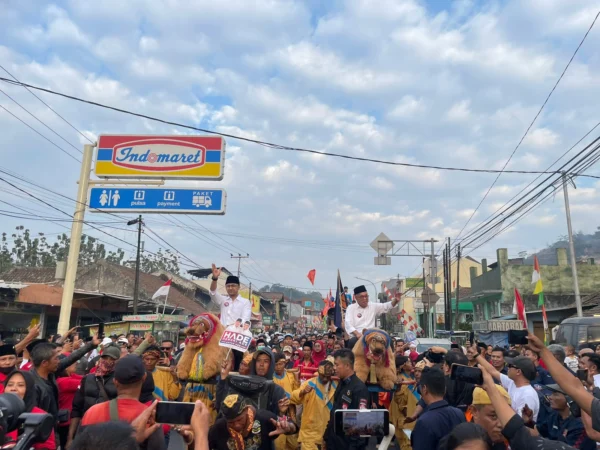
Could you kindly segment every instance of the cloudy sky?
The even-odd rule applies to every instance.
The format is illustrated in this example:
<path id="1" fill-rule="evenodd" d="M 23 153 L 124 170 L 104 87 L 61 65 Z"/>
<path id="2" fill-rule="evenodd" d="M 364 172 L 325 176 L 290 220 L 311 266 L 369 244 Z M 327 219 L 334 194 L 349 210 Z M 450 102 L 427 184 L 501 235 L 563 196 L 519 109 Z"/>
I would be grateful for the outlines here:
<path id="1" fill-rule="evenodd" d="M 114 1 L 71 1 L 46 3 L 3 0 L 0 18 L 0 64 L 20 81 L 175 122 L 280 144 L 367 158 L 441 166 L 502 169 L 600 9 L 600 1 L 527 0 L 497 1 L 332 0 Z M 229 194 L 226 216 L 146 216 L 147 226 L 186 256 L 183 263 L 206 266 L 212 262 L 232 268 L 231 252 L 250 253 L 241 270 L 257 285 L 274 282 L 308 289 L 307 270 L 317 269 L 316 289 L 335 287 L 335 272 L 339 267 L 345 284 L 356 285 L 355 276 L 377 280 L 420 273 L 420 258 L 394 258 L 392 266 L 374 266 L 370 242 L 382 231 L 393 239 L 456 238 L 497 175 L 383 165 L 273 149 L 229 139 L 223 182 L 194 182 L 193 186 L 224 187 Z M 0 92 L 1 168 L 74 199 L 80 164 L 64 152 L 76 157 L 85 140 L 103 133 L 146 134 L 186 134 L 191 132 L 37 92 L 38 96 L 73 125 L 74 129 L 27 91 L 0 81 L 0 88 L 32 113 L 38 121 Z M 531 131 L 508 165 L 508 169 L 544 171 L 600 120 L 597 105 L 600 89 L 598 49 L 600 30 L 595 26 Z M 489 243 L 466 251 L 473 257 L 495 259 L 495 248 L 508 247 L 510 256 L 537 250 L 567 232 L 561 195 L 556 195 Z M 598 180 L 580 178 L 571 194 L 574 229 L 591 233 L 600 223 Z M 537 175 L 503 174 L 462 234 L 466 235 L 534 179 Z M 63 219 L 63 215 L 0 182 L 0 200 L 11 202 L 0 209 Z M 127 250 L 133 250 L 114 237 L 135 243 L 135 235 L 118 218 L 86 215 L 111 236 L 86 227 L 86 232 Z M 23 223 L 33 231 L 57 233 L 63 230 L 56 222 L 2 217 L 2 231 Z M 71 214 L 75 203 L 19 181 L 20 186 Z M 566 156 L 563 162 L 600 134 L 600 128 Z M 10 115 L 7 110 L 55 143 L 50 143 Z M 146 238 L 146 249 L 156 251 L 160 246 Z M 594 166 L 587 173 L 600 174 Z"/>

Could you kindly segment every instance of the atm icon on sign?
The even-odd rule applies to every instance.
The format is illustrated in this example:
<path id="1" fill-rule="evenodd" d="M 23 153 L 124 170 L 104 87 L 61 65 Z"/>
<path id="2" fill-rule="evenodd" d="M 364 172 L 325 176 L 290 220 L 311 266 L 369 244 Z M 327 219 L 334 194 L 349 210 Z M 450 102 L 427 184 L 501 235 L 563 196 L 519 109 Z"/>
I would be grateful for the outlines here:
<path id="1" fill-rule="evenodd" d="M 164 200 L 169 201 L 173 201 L 175 198 L 175 191 L 165 191 L 164 194 Z"/>

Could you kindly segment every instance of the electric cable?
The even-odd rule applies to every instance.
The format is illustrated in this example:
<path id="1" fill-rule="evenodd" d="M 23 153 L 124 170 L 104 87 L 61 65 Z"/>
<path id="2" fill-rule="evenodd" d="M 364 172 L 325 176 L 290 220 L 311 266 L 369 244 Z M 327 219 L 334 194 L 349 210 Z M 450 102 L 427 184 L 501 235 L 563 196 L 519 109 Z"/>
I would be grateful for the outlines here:
<path id="1" fill-rule="evenodd" d="M 600 11 L 599 10 L 568 62 L 561 74 L 549 93 L 535 116 L 502 168 L 489 188 L 459 233 L 456 238 L 460 237 L 464 229 L 470 222 L 488 196 L 514 155 L 520 147 L 526 137 L 543 110 L 547 103 L 566 73 L 572 62 L 590 33 L 600 15 Z"/>

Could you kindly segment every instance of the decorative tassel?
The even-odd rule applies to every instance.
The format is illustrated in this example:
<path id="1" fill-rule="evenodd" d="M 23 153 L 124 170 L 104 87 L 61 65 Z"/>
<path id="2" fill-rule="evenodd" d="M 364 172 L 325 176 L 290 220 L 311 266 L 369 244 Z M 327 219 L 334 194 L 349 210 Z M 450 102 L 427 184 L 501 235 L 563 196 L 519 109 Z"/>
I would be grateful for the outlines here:
<path id="1" fill-rule="evenodd" d="M 373 384 L 377 384 L 376 367 L 375 365 L 371 364 L 370 367 L 370 375 L 369 382 Z"/>

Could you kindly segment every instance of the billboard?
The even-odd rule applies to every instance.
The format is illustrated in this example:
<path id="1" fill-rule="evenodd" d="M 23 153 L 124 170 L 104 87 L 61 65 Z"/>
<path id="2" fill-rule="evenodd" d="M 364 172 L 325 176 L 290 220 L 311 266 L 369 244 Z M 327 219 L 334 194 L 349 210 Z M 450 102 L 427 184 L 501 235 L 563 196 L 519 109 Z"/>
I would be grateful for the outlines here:
<path id="1" fill-rule="evenodd" d="M 225 142 L 222 137 L 214 136 L 187 136 L 183 135 L 167 136 L 125 135 L 101 135 L 98 140 L 94 173 L 100 178 L 152 178 L 210 180 L 222 180 L 224 173 L 225 149 Z"/>

